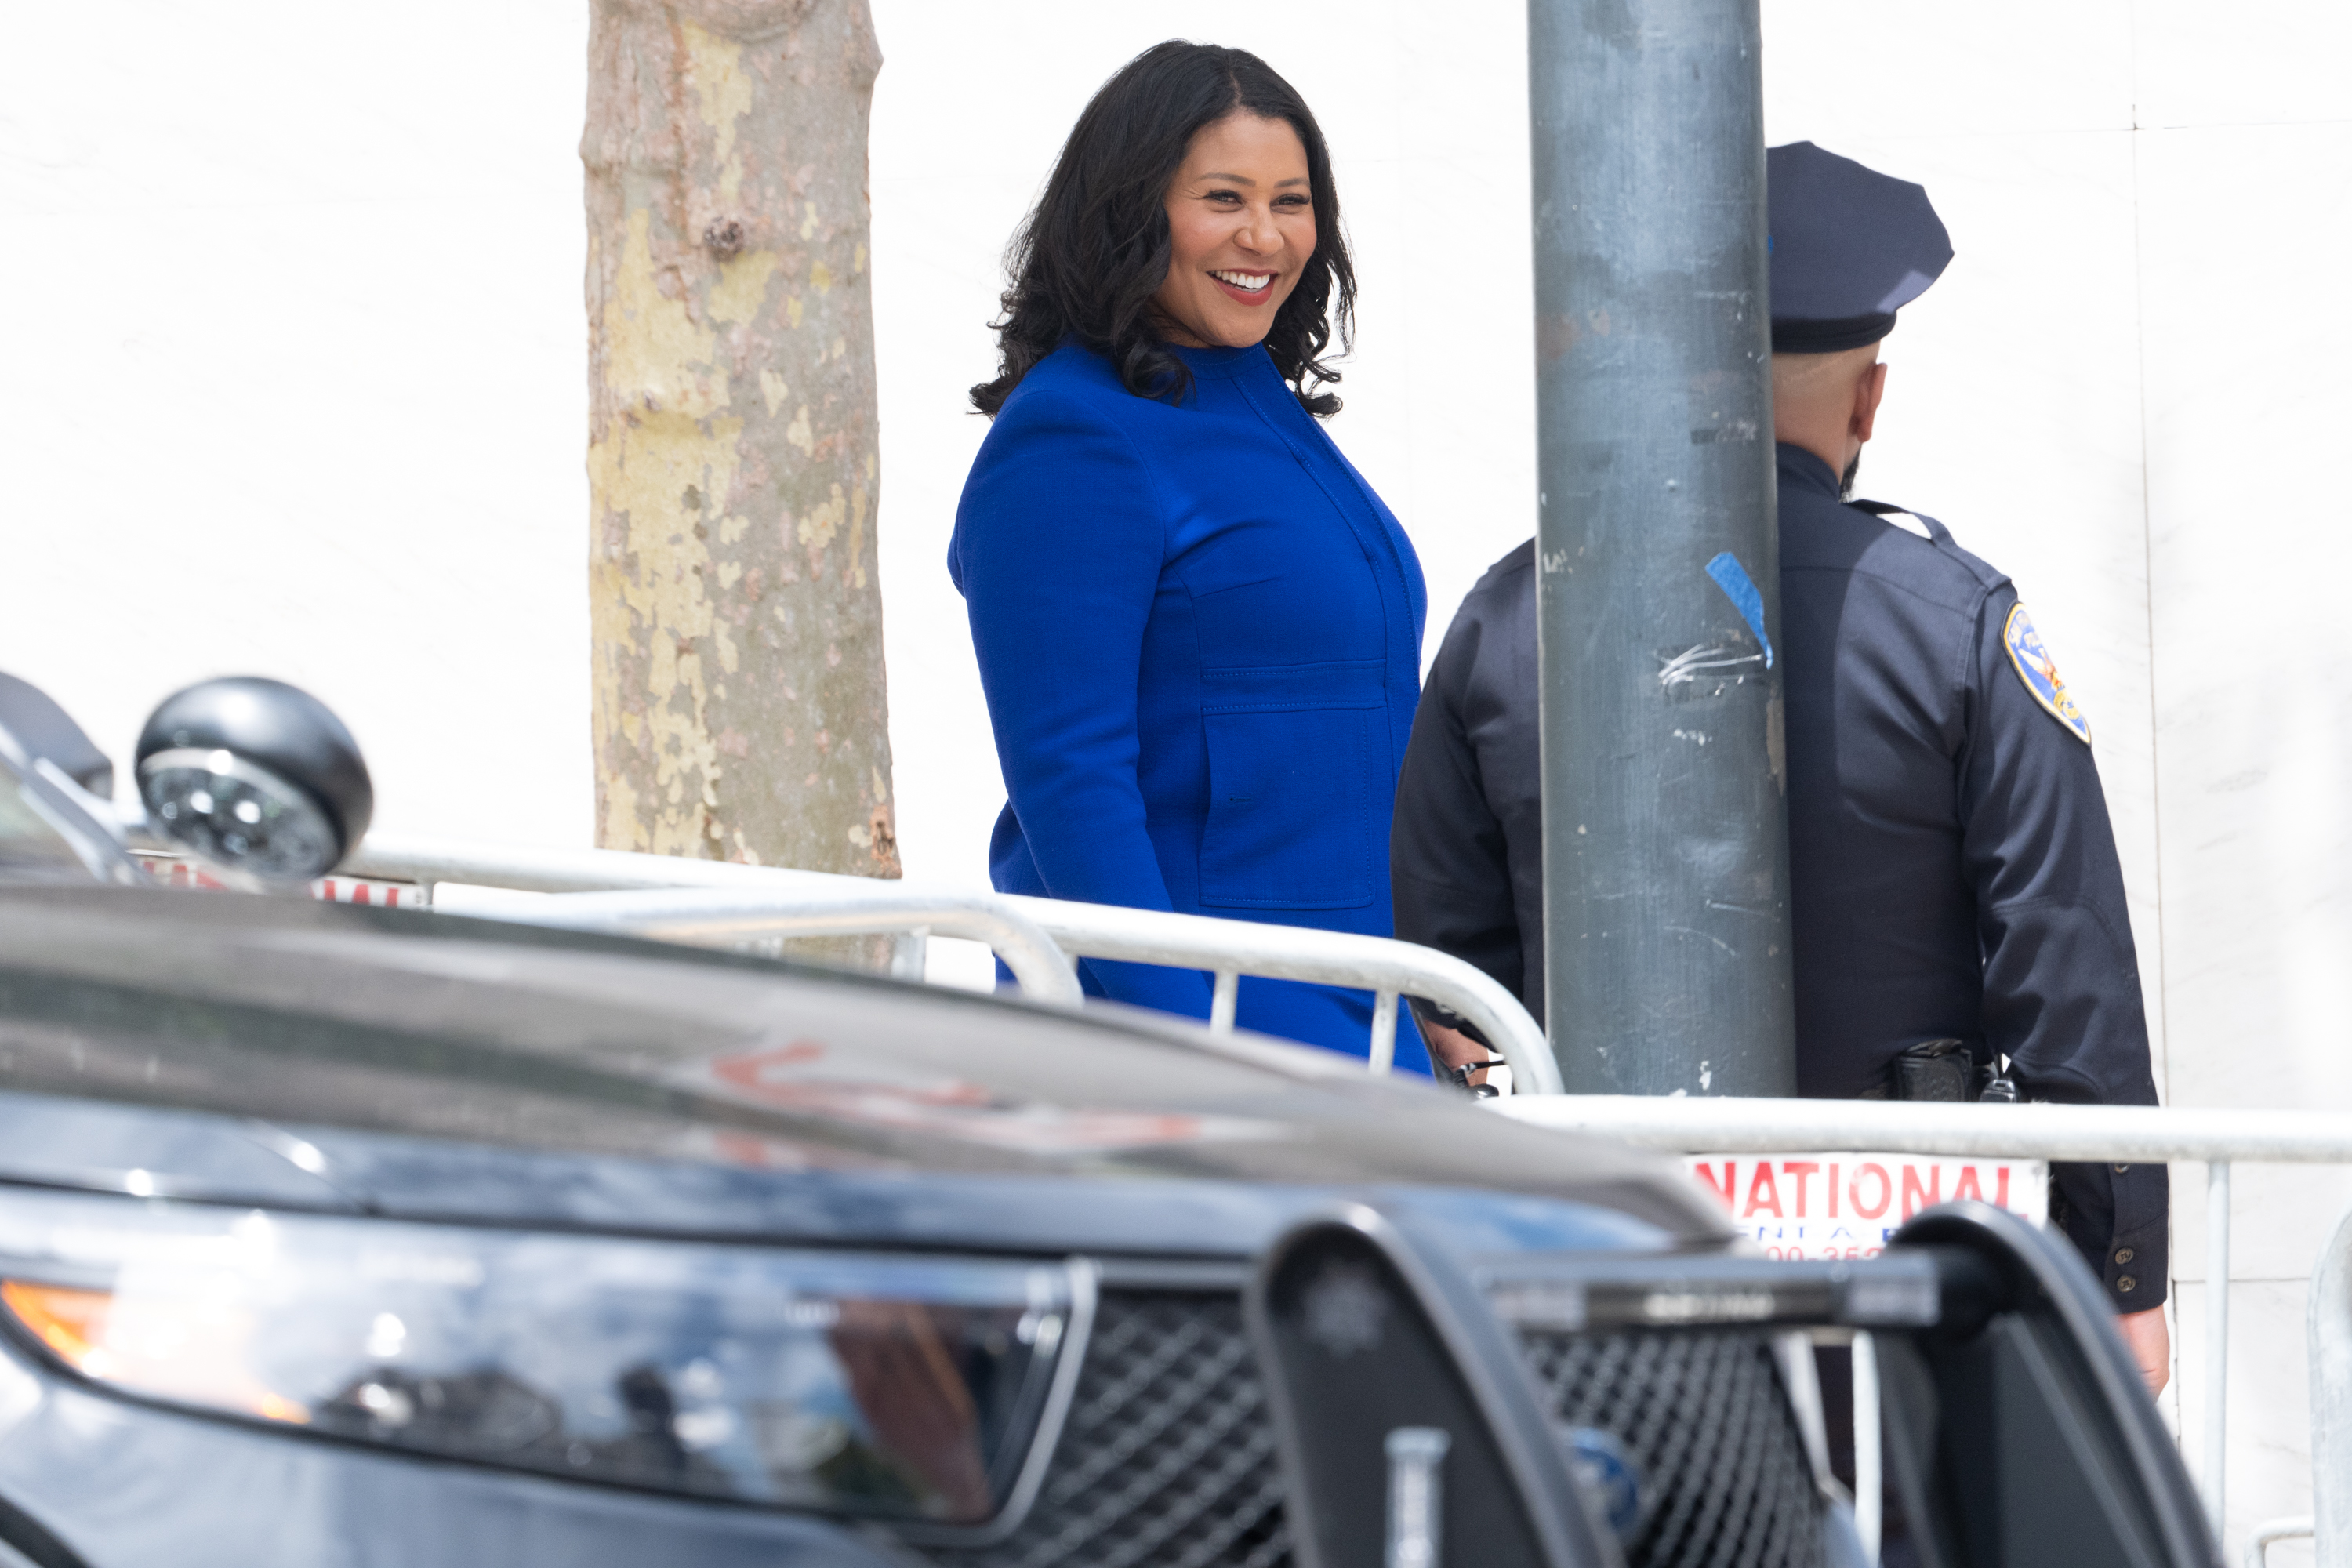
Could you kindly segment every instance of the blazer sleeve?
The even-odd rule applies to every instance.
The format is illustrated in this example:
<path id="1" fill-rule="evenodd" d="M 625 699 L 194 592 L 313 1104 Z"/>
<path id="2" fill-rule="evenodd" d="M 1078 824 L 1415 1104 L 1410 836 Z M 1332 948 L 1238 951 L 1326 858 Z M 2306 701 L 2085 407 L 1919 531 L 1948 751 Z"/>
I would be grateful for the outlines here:
<path id="1" fill-rule="evenodd" d="M 1164 515 L 1149 471 L 1126 433 L 1080 399 L 1042 386 L 1007 405 L 983 447 L 961 506 L 952 566 L 964 598 L 1004 781 L 1014 814 L 1049 895 L 1057 898 L 1168 911 L 1172 903 L 1147 829 L 1139 778 L 1138 689 L 1144 635 L 1166 552 Z M 1120 1001 L 1205 1018 L 1212 992 L 1203 974 L 1153 966 L 1089 961 L 1085 967 L 1108 995 Z"/>
<path id="2" fill-rule="evenodd" d="M 2010 1058 L 2014 1077 L 2027 1098 L 2065 1103 L 2155 1105 L 2148 1036 L 2118 856 L 2091 746 L 2037 702 L 2011 662 L 2002 633 L 2016 594 L 2005 586 L 1990 595 L 1979 616 L 1967 682 L 1970 719 L 1960 778 L 1964 868 L 1975 888 L 1983 968 L 1983 1021 L 1989 1046 Z M 2061 1163 L 2053 1165 L 2053 1217 L 2082 1252 L 2121 1312 L 2160 1306 L 2168 1290 L 2168 1172 L 2158 1164 Z"/>

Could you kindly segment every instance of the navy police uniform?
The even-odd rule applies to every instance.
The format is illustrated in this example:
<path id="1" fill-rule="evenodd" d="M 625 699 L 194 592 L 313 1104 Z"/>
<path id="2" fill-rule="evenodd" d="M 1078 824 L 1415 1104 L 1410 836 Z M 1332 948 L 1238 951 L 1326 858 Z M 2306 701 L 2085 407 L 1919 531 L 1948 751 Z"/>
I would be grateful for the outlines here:
<path id="1" fill-rule="evenodd" d="M 2145 1017 L 2120 869 L 2084 718 L 2075 707 L 2008 577 L 1959 547 L 1936 521 L 1842 498 L 1840 478 L 1809 450 L 1779 447 L 1780 584 L 1796 1022 L 1800 1093 L 1822 1099 L 1884 1096 L 1904 1049 L 1938 1039 L 1962 1040 L 1979 1063 L 2002 1060 L 2025 1099 L 2069 1103 L 2155 1104 Z M 1465 600 L 1439 652 L 1415 721 L 1399 784 L 1391 855 L 1397 935 L 1464 957 L 1519 995 L 1539 1017 L 1543 1007 L 1536 604 L 1531 541 L 1492 567 Z M 1923 192 L 1803 144 L 1771 153 L 1775 352 L 1832 352 L 1876 341 L 1951 255 Z M 2056 1165 L 2052 1210 L 2124 1312 L 2160 1306 L 2167 1293 L 2167 1173 L 2164 1165 Z M 1914 237 L 1861 289 L 1782 279 L 1793 261 L 1817 265 L 1832 247 L 1824 230 L 1875 219 Z"/>

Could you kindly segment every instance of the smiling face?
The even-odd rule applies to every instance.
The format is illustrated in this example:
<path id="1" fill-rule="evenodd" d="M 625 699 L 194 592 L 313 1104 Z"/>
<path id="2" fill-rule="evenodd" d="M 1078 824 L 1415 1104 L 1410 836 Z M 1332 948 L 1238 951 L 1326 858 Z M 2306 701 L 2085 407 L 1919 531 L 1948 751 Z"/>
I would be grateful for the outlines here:
<path id="1" fill-rule="evenodd" d="M 1172 243 L 1169 272 L 1153 300 L 1161 331 L 1172 342 L 1188 346 L 1246 346 L 1262 342 L 1317 249 L 1317 228 L 1306 149 L 1289 122 L 1238 110 L 1196 132 L 1165 197 Z"/>

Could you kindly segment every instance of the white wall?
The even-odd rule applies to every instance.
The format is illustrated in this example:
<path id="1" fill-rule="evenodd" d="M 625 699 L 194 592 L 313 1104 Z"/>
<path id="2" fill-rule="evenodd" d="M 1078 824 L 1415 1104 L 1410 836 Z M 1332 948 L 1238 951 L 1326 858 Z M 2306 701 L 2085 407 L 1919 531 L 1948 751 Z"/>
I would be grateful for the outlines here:
<path id="1" fill-rule="evenodd" d="M 0 11 L 0 666 L 49 686 L 120 757 L 154 700 L 204 674 L 256 669 L 308 684 L 350 718 L 374 762 L 386 826 L 579 844 L 590 837 L 579 163 L 586 7 L 577 0 L 185 5 L 116 0 Z M 1864 489 L 1932 512 L 2018 581 L 2096 730 L 2168 1092 L 2177 1103 L 2352 1107 L 2352 684 L 2340 674 L 2352 519 L 2336 459 L 2352 423 L 2352 317 L 2335 277 L 2352 250 L 2352 11 L 2332 0 L 2084 0 L 2073 5 L 1766 0 L 1767 116 L 1772 141 L 1809 137 L 1931 187 L 1958 258 L 1886 345 L 1894 376 Z M 977 883 L 1001 790 L 944 550 L 961 476 L 982 433 L 962 390 L 989 372 L 998 256 L 1081 101 L 1118 62 L 1171 34 L 1253 47 L 1300 85 L 1331 136 L 1365 289 L 1336 437 L 1396 508 L 1429 571 L 1432 648 L 1465 587 L 1532 526 L 1523 8 L 1517 0 L 1266 0 L 1243 10 L 1150 0 L 873 0 L 885 55 L 871 149 L 884 426 L 880 522 L 902 846 L 910 875 Z M 2303 1507 L 2300 1275 L 2351 1188 L 2338 1176 L 2242 1172 L 2232 1527 Z M 2200 1375 L 2201 1207 L 2188 1167 L 2175 1221 L 2185 1373 Z"/>
<path id="2" fill-rule="evenodd" d="M 310 688 L 351 721 L 370 758 L 385 826 L 585 844 L 592 815 L 587 706 L 584 258 L 578 145 L 584 97 L 585 5 L 483 0 L 315 6 L 274 0 L 204 6 L 116 2 L 0 7 L 0 667 L 49 689 L 123 764 L 144 713 L 173 689 L 212 674 L 269 673 Z"/>

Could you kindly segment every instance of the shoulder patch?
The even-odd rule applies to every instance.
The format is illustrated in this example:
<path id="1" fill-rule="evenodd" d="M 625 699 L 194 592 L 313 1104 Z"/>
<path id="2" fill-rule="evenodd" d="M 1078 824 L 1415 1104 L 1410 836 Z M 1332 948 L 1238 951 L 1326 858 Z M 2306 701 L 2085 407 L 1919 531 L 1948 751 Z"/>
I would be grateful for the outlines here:
<path id="1" fill-rule="evenodd" d="M 2003 642 L 2018 677 L 2034 700 L 2087 745 L 2092 742 L 2091 728 L 2067 689 L 2021 602 L 2011 608 L 2003 629 Z"/>

